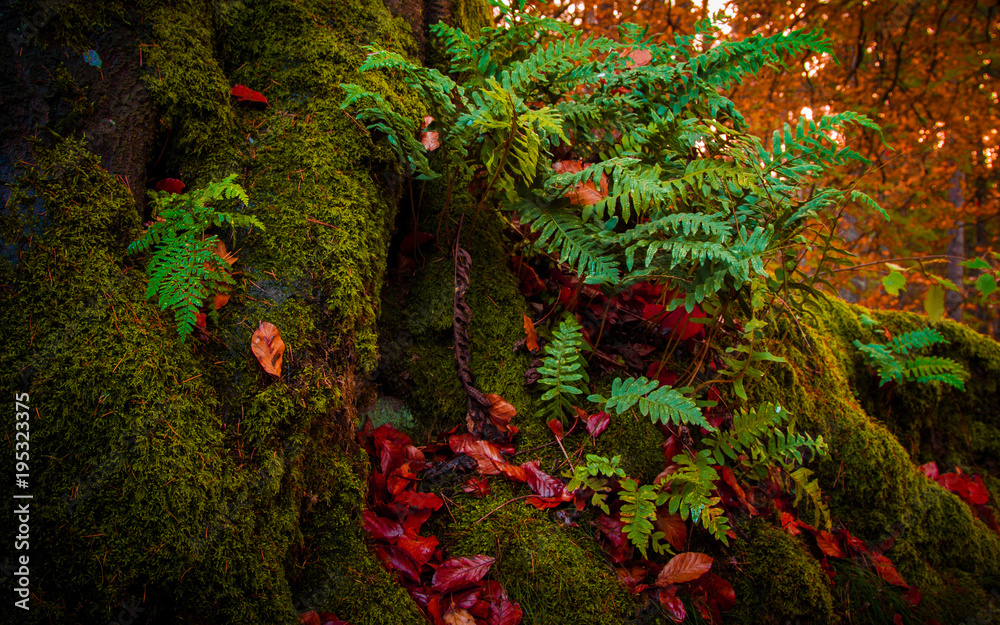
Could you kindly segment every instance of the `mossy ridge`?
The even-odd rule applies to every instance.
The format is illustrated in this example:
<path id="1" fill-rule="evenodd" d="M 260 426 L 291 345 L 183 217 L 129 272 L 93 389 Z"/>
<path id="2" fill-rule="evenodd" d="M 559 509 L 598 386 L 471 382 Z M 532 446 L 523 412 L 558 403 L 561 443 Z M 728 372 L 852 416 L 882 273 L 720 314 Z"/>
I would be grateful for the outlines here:
<path id="1" fill-rule="evenodd" d="M 31 558 L 46 564 L 33 570 L 34 590 L 45 603 L 28 615 L 33 619 L 106 621 L 121 602 L 146 597 L 145 609 L 152 621 L 173 619 L 179 605 L 190 614 L 225 612 L 233 621 L 287 616 L 281 605 L 290 603 L 288 586 L 280 569 L 260 562 L 277 562 L 294 526 L 287 507 L 251 508 L 253 514 L 231 517 L 225 503 L 245 498 L 254 486 L 252 470 L 240 472 L 227 462 L 213 408 L 218 403 L 213 390 L 197 378 L 203 364 L 172 336 L 172 329 L 143 297 L 145 280 L 136 269 L 123 273 L 116 223 L 136 224 L 134 204 L 129 190 L 98 166 L 98 159 L 73 140 L 61 140 L 51 148 L 36 149 L 37 166 L 30 169 L 19 184 L 10 205 L 12 212 L 33 210 L 39 197 L 49 223 L 23 250 L 14 270 L 17 304 L 3 307 L 10 351 L 4 353 L 5 388 L 29 391 L 37 415 L 32 423 L 34 449 L 45 449 L 45 456 L 33 455 L 33 535 Z M 99 567 L 92 556 L 102 554 Z"/>
<path id="2" fill-rule="evenodd" d="M 519 602 L 524 612 L 524 622 L 536 625 L 572 623 L 582 625 L 616 625 L 630 620 L 635 615 L 636 603 L 611 571 L 606 556 L 594 540 L 581 529 L 555 522 L 547 511 L 539 511 L 520 500 L 508 503 L 523 490 L 499 479 L 491 479 L 492 493 L 481 499 L 459 494 L 451 510 L 454 520 L 442 538 L 451 556 L 487 555 L 496 558 L 490 575 L 503 584 L 513 601 Z"/>
<path id="3" fill-rule="evenodd" d="M 850 387 L 848 376 L 864 365 L 852 357 L 851 342 L 862 328 L 857 317 L 866 310 L 837 301 L 817 306 L 817 318 L 801 330 L 787 319 L 777 321 L 778 333 L 787 337 L 773 352 L 787 358 L 788 364 L 775 363 L 751 392 L 751 403 L 765 400 L 778 402 L 794 416 L 800 429 L 822 434 L 831 445 L 831 453 L 815 466 L 821 487 L 829 497 L 834 518 L 845 523 L 852 533 L 875 544 L 897 535 L 895 546 L 885 555 L 898 560 L 898 568 L 905 578 L 918 584 L 925 581 L 938 588 L 956 576 L 971 576 L 986 589 L 1000 582 L 1000 540 L 955 496 L 918 473 L 908 454 L 885 426 L 868 416 L 853 396 L 843 392 Z M 933 610 L 935 598 L 931 596 L 928 609 Z M 956 358 L 954 351 L 941 353 Z"/>

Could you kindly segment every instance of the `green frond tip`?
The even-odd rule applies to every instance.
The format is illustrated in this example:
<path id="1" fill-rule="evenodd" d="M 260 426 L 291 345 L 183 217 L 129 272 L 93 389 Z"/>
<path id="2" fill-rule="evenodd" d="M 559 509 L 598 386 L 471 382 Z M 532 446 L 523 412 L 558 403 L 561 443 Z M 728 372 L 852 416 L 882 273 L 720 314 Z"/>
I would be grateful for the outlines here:
<path id="1" fill-rule="evenodd" d="M 239 207 L 247 207 L 250 198 L 237 182 L 235 173 L 219 181 L 212 182 L 202 189 L 194 189 L 185 194 L 149 193 L 154 205 L 154 215 L 162 218 L 153 222 L 138 240 L 128 245 L 128 253 L 133 254 L 154 250 L 146 270 L 149 280 L 145 297 L 149 299 L 156 299 L 161 310 L 173 312 L 175 324 L 182 342 L 191 334 L 195 326 L 198 310 L 220 283 L 234 284 L 228 265 L 215 251 L 219 240 L 216 236 L 205 236 L 205 231 L 211 226 L 254 227 L 264 230 L 264 225 L 251 215 L 217 211 L 211 204 L 235 203 Z"/>
<path id="2" fill-rule="evenodd" d="M 691 424 L 702 427 L 709 431 L 716 431 L 715 427 L 708 423 L 694 400 L 687 397 L 678 389 L 674 389 L 667 385 L 661 386 L 658 381 L 641 377 L 624 379 L 618 378 L 612 383 L 611 395 L 607 398 L 596 394 L 589 397 L 589 401 L 603 404 L 602 410 L 610 412 L 613 408 L 617 414 L 622 414 L 637 404 L 642 415 L 650 417 L 654 423 L 659 422 L 676 425 Z"/>
<path id="3" fill-rule="evenodd" d="M 864 344 L 855 339 L 854 344 L 864 356 L 867 364 L 875 367 L 880 377 L 880 387 L 889 381 L 900 383 L 911 380 L 921 383 L 940 382 L 964 391 L 964 382 L 970 376 L 961 364 L 949 358 L 929 356 L 917 356 L 911 353 L 937 344 L 949 343 L 935 328 L 925 328 L 895 336 L 888 345 L 874 343 Z"/>
<path id="4" fill-rule="evenodd" d="M 572 315 L 567 314 L 557 330 L 553 332 L 553 340 L 546 345 L 542 366 L 537 369 L 541 377 L 537 383 L 550 388 L 540 397 L 543 403 L 542 412 L 548 417 L 558 418 L 565 424 L 574 411 L 574 396 L 582 395 L 590 378 L 585 369 L 585 361 L 580 353 L 583 346 L 582 328 Z"/>

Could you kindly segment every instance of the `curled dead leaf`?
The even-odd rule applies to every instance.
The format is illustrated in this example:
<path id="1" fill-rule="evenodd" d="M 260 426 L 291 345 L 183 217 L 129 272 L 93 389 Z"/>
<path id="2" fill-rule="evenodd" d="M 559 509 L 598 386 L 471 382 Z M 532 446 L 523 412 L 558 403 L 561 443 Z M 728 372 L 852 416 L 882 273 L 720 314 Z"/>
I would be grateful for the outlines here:
<path id="1" fill-rule="evenodd" d="M 264 371 L 276 377 L 280 377 L 283 355 L 285 345 L 276 326 L 263 320 L 252 336 L 251 343 L 252 352 L 260 363 Z"/>
<path id="2" fill-rule="evenodd" d="M 433 151 L 440 147 L 439 137 L 439 133 L 435 131 L 425 131 L 420 133 L 420 141 L 427 151 Z"/>

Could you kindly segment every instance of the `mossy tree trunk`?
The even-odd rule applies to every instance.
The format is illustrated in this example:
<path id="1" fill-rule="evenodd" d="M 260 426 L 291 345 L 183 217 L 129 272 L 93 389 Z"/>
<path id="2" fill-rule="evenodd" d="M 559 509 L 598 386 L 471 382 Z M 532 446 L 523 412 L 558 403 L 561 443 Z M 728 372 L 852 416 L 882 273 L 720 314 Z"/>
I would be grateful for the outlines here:
<path id="1" fill-rule="evenodd" d="M 373 0 L 187 0 L 104 5 L 57 0 L 15 3 L 0 9 L 5 44 L 0 52 L 0 174 L 4 182 L 0 385 L 7 398 L 29 393 L 30 454 L 27 486 L 15 492 L 30 495 L 30 546 L 0 563 L 8 598 L 22 579 L 13 556 L 28 555 L 31 611 L 3 610 L 4 623 L 154 623 L 294 623 L 305 609 L 331 610 L 352 624 L 425 622 L 415 602 L 373 556 L 359 523 L 367 492 L 368 461 L 354 438 L 361 378 L 375 371 L 384 390 L 404 398 L 426 432 L 463 423 L 465 401 L 452 353 L 452 246 L 462 210 L 468 214 L 461 244 L 472 253 L 472 373 L 480 390 L 500 394 L 517 407 L 522 449 L 535 448 L 546 468 L 563 460 L 523 383 L 531 357 L 515 350 L 525 305 L 509 267 L 499 219 L 485 211 L 471 230 L 475 202 L 459 186 L 449 195 L 439 182 L 420 187 L 403 180 L 389 150 L 339 108 L 341 82 L 366 82 L 400 109 L 420 114 L 423 105 L 389 76 L 356 74 L 368 43 L 434 61 L 423 28 L 439 16 L 471 29 L 488 17 L 479 1 L 389 1 L 399 18 Z M 798 426 L 828 438 L 834 453 L 816 467 L 835 517 L 896 561 L 905 577 L 938 594 L 934 611 L 976 616 L 1000 576 L 1000 541 L 959 499 L 917 474 L 912 462 L 935 458 L 993 469 L 1000 450 L 995 381 L 1000 378 L 1000 346 L 947 322 L 941 326 L 974 378 L 962 399 L 929 387 L 885 394 L 852 350 L 851 339 L 871 340 L 854 309 L 835 305 L 801 331 L 794 326 L 774 351 L 785 356 L 751 392 L 753 401 L 777 401 L 798 417 Z M 486 499 L 455 495 L 452 509 L 430 521 L 452 556 L 487 554 L 498 558 L 493 572 L 525 610 L 525 623 L 620 623 L 661 619 L 655 604 L 639 605 L 617 581 L 584 521 L 507 503 L 527 492 L 499 481 Z M 149 217 L 144 191 L 166 176 L 196 188 L 236 172 L 265 231 L 243 228 L 216 232 L 236 254 L 237 286 L 228 305 L 209 316 L 208 333 L 181 343 L 171 318 L 146 299 L 145 259 L 124 253 Z M 863 602 L 889 622 L 903 600 L 862 567 L 840 562 L 836 585 L 825 575 L 811 545 L 761 519 L 737 518 L 733 549 L 698 542 L 739 592 L 732 622 L 829 622 Z M 596 441 L 575 433 L 580 452 L 621 456 L 630 474 L 649 482 L 664 466 L 659 428 L 623 415 Z M 412 227 L 442 235 L 413 268 L 387 267 L 400 201 Z M 264 373 L 250 351 L 250 337 L 260 321 L 275 323 L 288 347 L 280 379 Z M 270 106 L 254 108 L 233 102 L 228 91 L 236 83 L 265 93 Z M 3 467 L 15 467 L 15 413 L 5 411 Z M 912 316 L 887 314 L 878 319 L 896 333 L 918 326 Z M 454 209 L 439 232 L 435 213 L 447 194 Z M 4 524 L 3 544 L 13 546 L 17 529 Z"/>

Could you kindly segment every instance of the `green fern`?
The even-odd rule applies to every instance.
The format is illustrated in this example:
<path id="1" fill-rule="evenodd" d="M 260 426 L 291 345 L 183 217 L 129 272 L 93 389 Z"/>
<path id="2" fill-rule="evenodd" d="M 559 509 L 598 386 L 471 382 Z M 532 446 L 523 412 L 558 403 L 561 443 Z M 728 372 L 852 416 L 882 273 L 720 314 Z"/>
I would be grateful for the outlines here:
<path id="1" fill-rule="evenodd" d="M 787 473 L 793 484 L 795 495 L 794 506 L 798 506 L 801 500 L 805 500 L 809 502 L 814 511 L 813 526 L 822 527 L 828 530 L 831 528 L 832 522 L 830 511 L 823 498 L 819 487 L 818 480 L 814 479 L 810 481 L 809 478 L 813 475 L 812 471 L 803 466 Z"/>
<path id="2" fill-rule="evenodd" d="M 172 194 L 165 192 L 149 192 L 154 204 L 154 221 L 138 240 L 129 245 L 128 254 L 154 250 L 147 269 L 149 280 L 146 297 L 151 299 L 158 294 L 158 305 L 161 310 L 172 311 L 182 343 L 195 327 L 197 311 L 219 283 L 231 285 L 236 283 L 229 273 L 228 266 L 215 251 L 219 239 L 215 236 L 205 236 L 205 231 L 210 227 L 228 224 L 234 227 L 255 226 L 263 230 L 263 224 L 253 216 L 216 211 L 209 203 L 232 200 L 245 207 L 250 201 L 244 190 L 234 182 L 236 173 L 220 181 L 211 183 L 203 189 L 196 189 L 184 194 Z"/>
<path id="3" fill-rule="evenodd" d="M 650 417 L 654 423 L 659 422 L 676 425 L 690 424 L 699 426 L 713 432 L 715 428 L 706 421 L 695 401 L 685 396 L 680 389 L 674 389 L 667 385 L 660 386 L 658 381 L 641 378 L 615 379 L 609 397 L 605 398 L 598 394 L 589 396 L 589 401 L 601 404 L 604 411 L 616 410 L 617 414 L 622 414 L 637 404 L 642 415 Z"/>
<path id="4" fill-rule="evenodd" d="M 619 482 L 623 490 L 618 494 L 622 504 L 620 511 L 621 518 L 624 523 L 623 531 L 629 539 L 642 553 L 643 559 L 648 557 L 647 549 L 651 545 L 657 553 L 665 553 L 667 546 L 660 541 L 664 538 L 663 532 L 653 532 L 653 521 L 656 516 L 657 507 L 663 505 L 667 499 L 667 494 L 658 492 L 652 485 L 645 485 L 639 486 L 637 482 L 629 477 Z"/>
<path id="5" fill-rule="evenodd" d="M 964 390 L 964 383 L 968 376 L 967 371 L 957 362 L 949 358 L 928 356 L 915 356 L 911 352 L 939 344 L 949 343 L 938 331 L 932 328 L 926 328 L 895 336 L 889 345 L 875 343 L 863 344 L 858 340 L 854 340 L 854 344 L 864 356 L 867 363 L 875 367 L 880 377 L 880 387 L 890 381 L 901 383 L 907 381 L 916 381 L 921 383 L 942 382 L 960 390 Z"/>
<path id="6" fill-rule="evenodd" d="M 676 455 L 672 460 L 679 465 L 677 470 L 668 476 L 664 492 L 669 513 L 678 513 L 683 520 L 691 519 L 693 523 L 700 523 L 711 535 L 725 544 L 728 544 L 729 521 L 719 504 L 721 498 L 712 496 L 715 490 L 715 482 L 721 478 L 711 464 L 711 452 L 707 449 L 702 449 L 693 457 L 687 453 Z"/>
<path id="7" fill-rule="evenodd" d="M 604 475 L 608 478 L 623 478 L 627 476 L 624 471 L 619 465 L 621 459 L 619 455 L 609 459 L 592 454 L 586 456 L 588 463 L 575 466 L 570 481 L 566 487 L 569 492 L 574 492 L 581 488 L 589 489 L 594 493 L 591 499 L 591 504 L 600 507 L 606 514 L 610 514 L 610 509 L 607 503 L 607 497 L 610 490 L 607 479 L 598 476 Z"/>
<path id="8" fill-rule="evenodd" d="M 574 402 L 570 397 L 580 395 L 584 392 L 580 387 L 590 381 L 585 369 L 585 362 L 580 353 L 583 342 L 581 327 L 572 315 L 568 315 L 560 324 L 559 329 L 553 332 L 554 339 L 545 346 L 546 355 L 541 366 L 537 370 L 540 375 L 539 384 L 550 387 L 541 397 L 543 414 L 559 418 L 565 425 L 568 416 L 574 414 Z"/>

